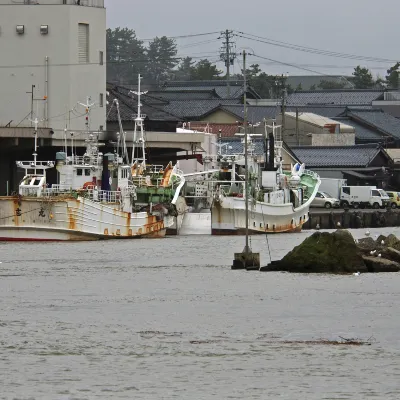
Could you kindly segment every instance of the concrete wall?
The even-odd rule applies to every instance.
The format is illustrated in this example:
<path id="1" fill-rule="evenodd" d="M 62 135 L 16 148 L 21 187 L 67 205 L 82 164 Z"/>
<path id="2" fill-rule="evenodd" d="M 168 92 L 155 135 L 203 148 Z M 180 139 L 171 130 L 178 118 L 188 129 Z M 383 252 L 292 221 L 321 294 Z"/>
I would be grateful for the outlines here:
<path id="1" fill-rule="evenodd" d="M 355 145 L 355 134 L 351 133 L 329 133 L 327 134 L 321 133 L 319 134 L 312 134 L 312 138 L 311 143 L 312 146 L 341 146 L 346 145 L 350 146 Z"/>
<path id="2" fill-rule="evenodd" d="M 91 128 L 97 130 L 101 126 L 105 127 L 106 65 L 99 65 L 101 50 L 105 61 L 106 39 L 106 14 L 102 0 L 91 0 L 91 4 L 99 4 L 99 7 L 90 7 L 62 4 L 62 0 L 56 1 L 40 1 L 38 5 L 15 4 L 10 1 L 0 0 L 0 53 L 2 57 L 0 72 L 0 127 L 12 121 L 11 126 L 31 126 L 29 119 L 31 108 L 31 95 L 26 93 L 31 91 L 31 87 L 35 84 L 34 95 L 34 112 L 41 120 L 47 117 L 48 121 L 41 122 L 41 126 L 49 126 L 56 131 L 55 137 L 62 136 L 62 131 L 67 124 L 72 131 L 85 130 L 84 107 L 77 106 L 77 102 L 85 103 L 88 95 L 96 105 L 91 112 Z M 89 23 L 89 63 L 80 65 L 78 57 L 78 23 Z M 48 25 L 49 33 L 45 35 L 40 33 L 40 25 Z M 24 34 L 16 34 L 16 25 L 24 25 Z M 100 93 L 104 95 L 104 107 L 99 107 Z M 48 86 L 46 82 L 46 57 L 48 57 Z M 46 85 L 48 97 L 47 102 L 43 100 L 46 93 Z"/>

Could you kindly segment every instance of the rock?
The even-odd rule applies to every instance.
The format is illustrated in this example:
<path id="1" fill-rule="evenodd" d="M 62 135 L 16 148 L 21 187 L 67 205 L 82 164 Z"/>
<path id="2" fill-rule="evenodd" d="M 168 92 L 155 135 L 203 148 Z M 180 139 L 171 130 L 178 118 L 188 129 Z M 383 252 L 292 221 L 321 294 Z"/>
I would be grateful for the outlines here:
<path id="1" fill-rule="evenodd" d="M 396 272 L 400 271 L 400 264 L 394 261 L 389 260 L 384 258 L 378 257 L 362 256 L 364 257 L 362 257 L 368 269 L 368 272 L 378 273 L 379 272 Z"/>
<path id="2" fill-rule="evenodd" d="M 382 256 L 387 259 L 392 261 L 399 262 L 400 264 L 400 251 L 390 247 L 388 247 L 382 251 Z"/>
<path id="3" fill-rule="evenodd" d="M 299 273 L 323 273 L 346 274 L 357 272 L 368 272 L 367 268 L 363 260 L 361 252 L 357 246 L 353 237 L 347 230 L 338 230 L 334 233 L 320 232 L 316 232 L 305 240 L 303 243 L 297 246 L 280 261 L 261 269 L 265 271 L 285 271 Z"/>
<path id="4" fill-rule="evenodd" d="M 370 237 L 365 237 L 367 238 L 362 238 L 358 240 L 358 247 L 362 250 L 368 251 L 372 251 L 377 249 L 377 244 L 374 240 L 374 239 Z"/>
<path id="5" fill-rule="evenodd" d="M 382 239 L 385 243 L 386 245 L 386 241 L 387 237 L 384 235 L 379 235 L 377 239 L 376 238 L 376 243 L 380 245 L 381 245 Z"/>
<path id="6" fill-rule="evenodd" d="M 391 247 L 395 249 L 400 251 L 400 241 L 395 235 L 391 234 L 385 238 L 385 246 L 387 247 Z"/>

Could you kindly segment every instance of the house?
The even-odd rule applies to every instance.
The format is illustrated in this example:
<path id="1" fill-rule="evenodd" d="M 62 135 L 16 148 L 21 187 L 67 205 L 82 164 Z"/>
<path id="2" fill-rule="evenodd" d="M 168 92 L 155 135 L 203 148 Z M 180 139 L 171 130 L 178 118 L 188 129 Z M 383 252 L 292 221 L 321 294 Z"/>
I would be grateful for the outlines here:
<path id="1" fill-rule="evenodd" d="M 305 163 L 307 169 L 310 169 L 318 173 L 321 177 L 328 178 L 332 178 L 347 179 L 349 185 L 373 185 L 384 189 L 392 186 L 394 181 L 392 175 L 392 160 L 388 154 L 381 146 L 374 144 L 367 144 L 365 145 L 320 147 L 316 146 L 304 146 L 292 147 L 292 151 L 301 161 Z"/>
<path id="2" fill-rule="evenodd" d="M 350 145 L 355 145 L 355 128 L 346 124 L 342 121 L 338 121 L 312 113 L 306 112 L 285 112 L 285 129 L 283 133 L 283 139 L 289 146 L 300 145 L 325 146 Z M 278 124 L 282 126 L 282 115 L 280 114 L 277 119 Z"/>
<path id="3" fill-rule="evenodd" d="M 347 108 L 343 114 L 334 118 L 336 120 L 340 122 L 354 127 L 356 134 L 356 144 L 371 143 L 380 143 L 386 147 L 400 147 L 400 120 L 387 113 L 382 110 L 372 109 Z"/>

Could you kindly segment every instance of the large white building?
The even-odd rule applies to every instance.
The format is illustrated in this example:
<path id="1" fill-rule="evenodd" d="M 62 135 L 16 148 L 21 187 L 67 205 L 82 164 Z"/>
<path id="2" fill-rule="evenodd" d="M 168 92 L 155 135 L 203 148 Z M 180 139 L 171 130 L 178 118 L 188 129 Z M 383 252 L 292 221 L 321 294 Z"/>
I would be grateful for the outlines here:
<path id="1" fill-rule="evenodd" d="M 0 127 L 31 127 L 31 115 L 41 121 L 39 126 L 51 128 L 55 131 L 54 138 L 62 138 L 64 128 L 77 132 L 85 130 L 85 108 L 77 103 L 85 103 L 89 95 L 94 106 L 91 110 L 90 129 L 95 130 L 105 128 L 106 111 L 106 67 L 105 62 L 106 40 L 106 13 L 103 0 L 0 0 Z"/>

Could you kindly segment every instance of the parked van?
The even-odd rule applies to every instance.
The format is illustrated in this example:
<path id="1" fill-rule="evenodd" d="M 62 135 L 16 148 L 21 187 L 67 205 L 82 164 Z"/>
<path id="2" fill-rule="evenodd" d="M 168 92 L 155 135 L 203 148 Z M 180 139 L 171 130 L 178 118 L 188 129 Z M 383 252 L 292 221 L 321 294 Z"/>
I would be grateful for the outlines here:
<path id="1" fill-rule="evenodd" d="M 374 186 L 341 186 L 340 200 L 342 207 L 348 206 L 352 206 L 355 208 L 359 208 L 372 207 L 376 209 L 380 208 L 385 207 L 390 203 L 390 199 L 384 190 L 378 189 Z"/>

